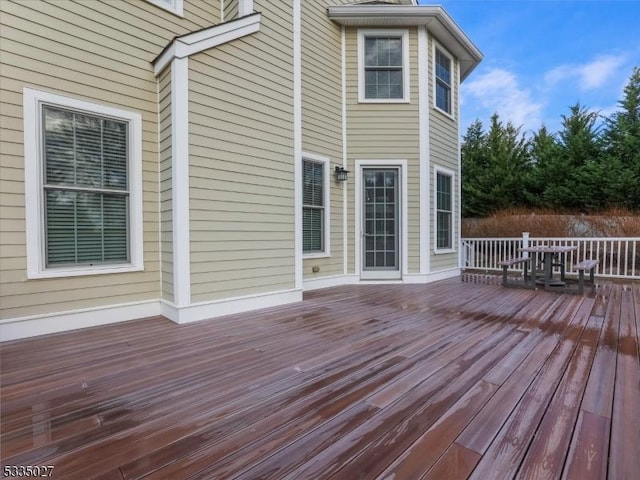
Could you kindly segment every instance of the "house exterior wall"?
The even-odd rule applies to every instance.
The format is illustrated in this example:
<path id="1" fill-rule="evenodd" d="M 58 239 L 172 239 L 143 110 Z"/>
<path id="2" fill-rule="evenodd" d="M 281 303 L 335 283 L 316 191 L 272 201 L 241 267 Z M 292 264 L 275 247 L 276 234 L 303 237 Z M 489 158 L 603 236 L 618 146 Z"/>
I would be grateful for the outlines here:
<path id="1" fill-rule="evenodd" d="M 74 2 L 64 0 L 45 2 L 0 1 L 2 65 L 0 84 L 2 159 L 0 167 L 0 340 L 9 325 L 16 339 L 28 329 L 13 326 L 41 322 L 31 330 L 45 333 L 162 313 L 179 323 L 301 299 L 301 289 L 357 281 L 356 260 L 356 162 L 371 160 L 406 164 L 406 248 L 405 281 L 426 281 L 430 272 L 452 272 L 457 266 L 457 252 L 434 254 L 435 208 L 433 194 L 436 166 L 454 171 L 454 247 L 458 242 L 457 216 L 459 212 L 458 96 L 459 72 L 455 61 L 454 119 L 433 109 L 433 38 L 428 39 L 428 122 L 422 114 L 419 93 L 419 42 L 423 42 L 422 27 L 408 27 L 410 100 L 404 103 L 361 103 L 358 99 L 358 27 L 342 27 L 327 18 L 327 5 L 346 4 L 348 0 L 253 1 L 256 14 L 213 28 L 223 17 L 237 17 L 238 0 L 185 0 L 183 18 L 144 0 L 109 2 Z M 143 270 L 53 278 L 28 279 L 23 93 L 24 87 L 133 113 L 141 118 L 141 165 Z M 300 249 L 301 159 L 305 154 L 328 159 L 330 255 L 304 258 Z M 182 50 L 210 34 L 223 39 L 180 57 Z M 429 224 L 429 263 L 421 253 L 421 219 Z M 350 172 L 347 183 L 334 180 L 333 167 L 344 164 Z M 429 213 L 425 221 L 421 179 L 428 187 Z M 428 153 L 427 180 L 419 170 Z M 294 12 L 300 11 L 300 32 L 296 35 Z M 428 141 L 419 133 L 420 124 L 428 126 Z M 177 228 L 184 219 L 188 228 Z M 57 323 L 42 329 L 42 323 Z"/>
<path id="2" fill-rule="evenodd" d="M 452 115 L 448 116 L 434 107 L 434 48 L 438 42 L 430 35 L 428 44 L 429 60 L 428 64 L 429 72 L 429 135 L 431 170 L 429 174 L 429 189 L 431 193 L 431 202 L 429 228 L 431 237 L 430 262 L 432 272 L 453 269 L 458 267 L 459 228 L 457 221 L 460 214 L 460 205 L 461 201 L 459 191 L 460 172 L 459 168 L 459 131 L 458 127 L 459 121 L 458 115 L 459 97 L 459 67 L 454 57 L 452 64 L 454 92 L 452 94 Z M 454 193 L 453 234 L 453 241 L 454 251 L 446 253 L 436 253 L 435 248 L 435 239 L 434 234 L 436 226 L 435 205 L 434 197 L 436 176 L 435 170 L 438 166 L 454 172 L 452 189 Z"/>
<path id="3" fill-rule="evenodd" d="M 342 103 L 342 28 L 329 20 L 326 13 L 327 0 L 315 0 L 302 2 L 301 18 L 302 92 L 302 152 L 319 155 L 328 158 L 329 178 L 330 218 L 326 221 L 330 227 L 330 257 L 304 259 L 303 269 L 305 281 L 344 274 L 343 247 L 344 218 L 343 213 L 343 192 L 346 186 L 335 181 L 333 171 L 334 165 L 343 165 Z M 313 267 L 319 267 L 319 272 L 312 272 Z M 341 4 L 335 1 L 330 4 Z"/>
<path id="4" fill-rule="evenodd" d="M 409 103 L 358 103 L 358 29 L 350 27 L 346 29 L 346 82 L 348 170 L 352 172 L 349 179 L 349 218 L 356 218 L 355 191 L 356 160 L 407 160 L 407 172 L 403 172 L 407 177 L 408 218 L 402 220 L 408 224 L 408 273 L 418 273 L 420 268 L 419 231 L 420 202 L 419 193 L 419 170 L 418 63 L 417 28 L 409 28 L 409 55 L 410 99 Z M 348 239 L 348 273 L 357 274 L 355 257 L 356 225 L 352 220 L 349 224 Z"/>
<path id="5" fill-rule="evenodd" d="M 150 63 L 174 36 L 205 27 L 219 21 L 219 1 L 215 0 L 209 2 L 184 0 L 184 19 L 145 1 L 87 2 L 56 1 L 18 2 L 3 0 L 0 4 L 1 55 L 0 108 L 2 112 L 2 163 L 0 167 L 0 222 L 2 226 L 0 292 L 0 319 L 16 318 L 155 299 L 159 296 L 160 272 L 159 254 L 158 151 L 158 85 Z M 144 270 L 137 272 L 44 279 L 26 279 L 26 262 L 23 109 L 22 93 L 24 86 L 142 114 Z"/>
<path id="6" fill-rule="evenodd" d="M 266 0 L 255 3 L 255 9 L 262 12 L 263 20 L 258 33 L 192 56 L 189 60 L 189 147 L 191 258 L 191 301 L 195 303 L 240 296 L 291 289 L 294 285 L 294 215 L 293 130 L 292 9 Z"/>

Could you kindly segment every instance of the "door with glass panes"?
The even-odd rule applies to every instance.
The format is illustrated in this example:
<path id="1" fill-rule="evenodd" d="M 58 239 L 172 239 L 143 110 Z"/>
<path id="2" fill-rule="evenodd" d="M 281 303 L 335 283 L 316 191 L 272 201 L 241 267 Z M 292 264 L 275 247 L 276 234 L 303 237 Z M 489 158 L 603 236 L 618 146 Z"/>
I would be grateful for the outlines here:
<path id="1" fill-rule="evenodd" d="M 400 262 L 400 211 L 399 206 L 400 198 L 400 168 L 362 168 L 362 249 L 362 264 L 361 278 L 366 279 L 396 279 L 401 278 Z"/>

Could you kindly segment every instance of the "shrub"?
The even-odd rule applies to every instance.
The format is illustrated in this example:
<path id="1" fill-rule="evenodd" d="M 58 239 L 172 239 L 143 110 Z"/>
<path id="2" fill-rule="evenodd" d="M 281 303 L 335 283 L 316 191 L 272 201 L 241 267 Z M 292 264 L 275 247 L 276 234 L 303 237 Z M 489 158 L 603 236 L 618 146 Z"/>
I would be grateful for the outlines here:
<path id="1" fill-rule="evenodd" d="M 577 214 L 559 213 L 547 210 L 507 209 L 498 212 L 488 217 L 480 219 L 462 219 L 462 238 L 520 237 L 523 232 L 529 232 L 532 237 L 640 237 L 640 215 L 624 209 L 616 208 L 593 214 Z"/>

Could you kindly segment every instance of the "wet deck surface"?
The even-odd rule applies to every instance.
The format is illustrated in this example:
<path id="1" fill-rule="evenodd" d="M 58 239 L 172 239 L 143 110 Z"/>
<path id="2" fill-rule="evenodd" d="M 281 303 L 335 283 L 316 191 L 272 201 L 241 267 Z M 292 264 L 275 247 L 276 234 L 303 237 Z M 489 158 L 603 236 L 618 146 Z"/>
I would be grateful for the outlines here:
<path id="1" fill-rule="evenodd" d="M 346 286 L 308 293 L 300 304 L 181 326 L 157 318 L 2 344 L 1 349 L 1 465 L 54 465 L 52 479 L 188 479 L 458 479 L 556 478 L 579 479 L 636 479 L 640 468 L 640 284 L 605 284 L 588 297 L 522 290 L 450 280 L 427 285 Z"/>

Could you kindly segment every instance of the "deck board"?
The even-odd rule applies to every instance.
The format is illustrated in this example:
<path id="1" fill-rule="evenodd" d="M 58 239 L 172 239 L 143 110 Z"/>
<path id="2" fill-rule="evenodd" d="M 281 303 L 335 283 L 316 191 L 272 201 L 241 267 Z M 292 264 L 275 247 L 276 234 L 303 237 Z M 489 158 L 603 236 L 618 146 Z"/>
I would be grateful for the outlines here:
<path id="1" fill-rule="evenodd" d="M 640 444 L 640 284 L 606 283 L 586 297 L 462 282 L 455 279 L 424 285 L 366 285 L 324 289 L 306 293 L 304 302 L 180 326 L 159 317 L 5 343 L 0 348 L 0 455 L 3 465 L 54 465 L 54 479 L 161 479 L 166 478 L 313 479 L 539 478 L 626 479 L 640 471 L 636 445 Z"/>

